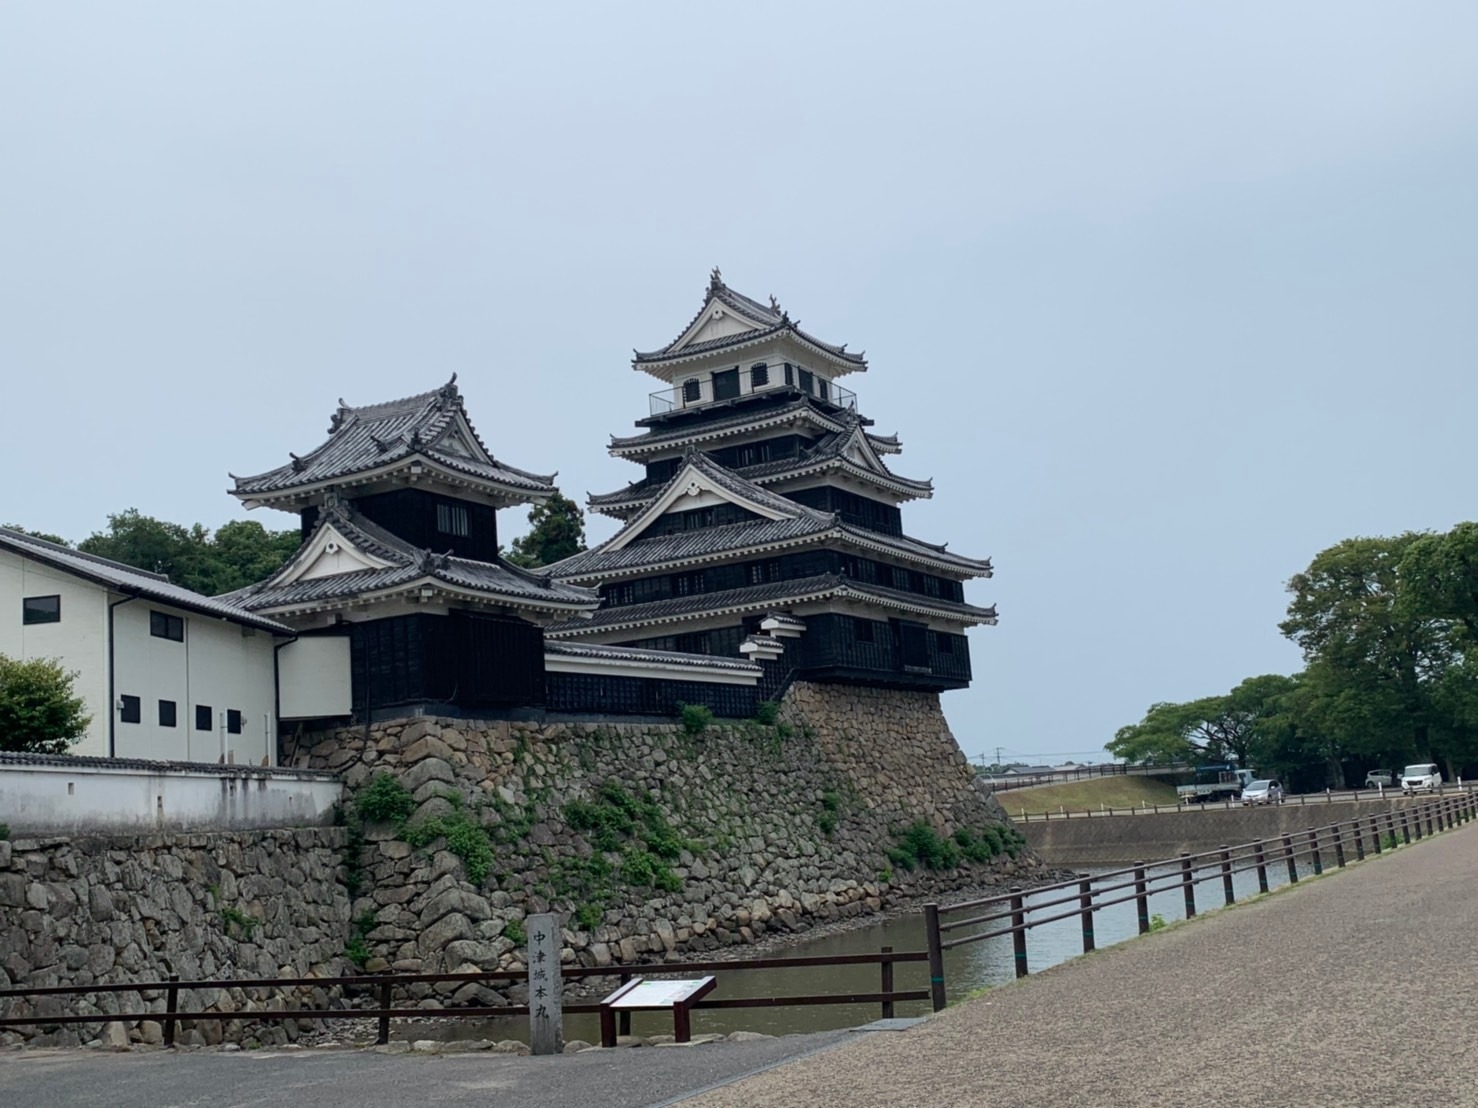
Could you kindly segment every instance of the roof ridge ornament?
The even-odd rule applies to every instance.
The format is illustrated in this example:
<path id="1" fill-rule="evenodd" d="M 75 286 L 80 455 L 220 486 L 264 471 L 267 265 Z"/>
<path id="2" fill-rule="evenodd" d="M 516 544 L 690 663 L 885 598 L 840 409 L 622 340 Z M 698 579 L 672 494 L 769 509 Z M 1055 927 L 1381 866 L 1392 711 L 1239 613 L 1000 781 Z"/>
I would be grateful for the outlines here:
<path id="1" fill-rule="evenodd" d="M 338 432 L 343 426 L 351 410 L 341 396 L 338 400 L 338 407 L 331 417 L 328 433 L 333 434 Z"/>
<path id="2" fill-rule="evenodd" d="M 306 465 L 304 459 L 294 453 L 290 452 L 291 466 L 294 472 L 300 473 L 305 469 Z"/>
<path id="3" fill-rule="evenodd" d="M 711 270 L 709 286 L 708 292 L 712 293 L 726 288 L 722 277 L 720 268 L 716 265 Z"/>
<path id="4" fill-rule="evenodd" d="M 773 311 L 784 314 L 784 310 L 773 293 L 769 294 L 770 307 Z"/>
<path id="5" fill-rule="evenodd" d="M 460 393 L 456 384 L 458 375 L 455 371 L 448 382 L 438 390 L 437 397 L 438 404 L 443 408 L 455 406 L 460 400 Z"/>

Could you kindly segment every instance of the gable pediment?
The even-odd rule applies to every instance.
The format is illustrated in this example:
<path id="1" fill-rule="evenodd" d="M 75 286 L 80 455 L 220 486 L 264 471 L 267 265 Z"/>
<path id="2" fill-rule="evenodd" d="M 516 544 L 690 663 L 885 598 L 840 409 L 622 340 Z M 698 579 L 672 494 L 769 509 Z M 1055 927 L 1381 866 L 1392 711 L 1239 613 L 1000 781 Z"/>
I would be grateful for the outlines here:
<path id="1" fill-rule="evenodd" d="M 320 528 L 283 574 L 272 583 L 278 586 L 309 580 L 368 570 L 389 568 L 392 564 L 359 548 L 331 523 Z"/>
<path id="2" fill-rule="evenodd" d="M 671 352 L 675 353 L 699 343 L 742 335 L 762 329 L 758 324 L 741 316 L 732 308 L 722 303 L 715 296 L 710 298 L 704 309 L 690 327 L 672 346 Z"/>
<path id="3" fill-rule="evenodd" d="M 765 519 L 774 520 L 797 517 L 802 511 L 798 505 L 794 511 L 783 511 L 768 500 L 751 498 L 716 481 L 695 464 L 688 461 L 663 492 L 632 520 L 628 527 L 612 539 L 604 549 L 611 551 L 619 550 L 640 538 L 661 517 L 670 513 L 723 504 L 732 504 Z"/>
<path id="4" fill-rule="evenodd" d="M 431 444 L 434 449 L 456 456 L 480 462 L 488 463 L 492 461 L 478 442 L 469 425 L 459 416 L 451 421 L 446 430 Z"/>

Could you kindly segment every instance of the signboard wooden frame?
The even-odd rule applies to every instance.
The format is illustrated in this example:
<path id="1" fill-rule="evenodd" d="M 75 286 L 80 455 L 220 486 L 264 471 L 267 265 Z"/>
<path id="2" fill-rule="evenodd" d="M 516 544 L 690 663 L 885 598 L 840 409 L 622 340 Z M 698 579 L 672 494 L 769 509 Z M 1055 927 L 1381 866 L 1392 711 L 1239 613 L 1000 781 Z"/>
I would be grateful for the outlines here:
<path id="1" fill-rule="evenodd" d="M 636 976 L 600 1002 L 600 1018 L 602 1046 L 608 1048 L 617 1046 L 617 1013 L 633 1011 L 662 1011 L 671 1009 L 674 1017 L 675 1042 L 686 1043 L 691 1041 L 691 1012 L 696 1003 L 716 987 L 716 977 L 707 976 L 699 979 L 681 980 L 648 980 Z"/>

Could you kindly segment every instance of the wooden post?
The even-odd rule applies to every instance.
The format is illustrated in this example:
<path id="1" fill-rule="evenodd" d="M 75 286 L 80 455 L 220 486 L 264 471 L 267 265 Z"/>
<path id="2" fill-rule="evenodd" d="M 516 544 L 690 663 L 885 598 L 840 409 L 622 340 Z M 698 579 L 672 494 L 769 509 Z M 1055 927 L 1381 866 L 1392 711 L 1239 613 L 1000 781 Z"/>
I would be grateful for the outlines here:
<path id="1" fill-rule="evenodd" d="M 1080 897 L 1082 944 L 1084 953 L 1092 952 L 1096 945 L 1092 904 L 1092 880 L 1090 874 L 1080 873 Z"/>
<path id="2" fill-rule="evenodd" d="M 1296 860 L 1294 856 L 1292 840 L 1290 835 L 1285 834 L 1281 836 L 1289 881 L 1291 883 L 1298 883 L 1298 878 Z"/>
<path id="3" fill-rule="evenodd" d="M 1379 854 L 1383 852 L 1383 845 L 1381 839 L 1381 821 L 1380 814 L 1375 814 L 1370 817 L 1370 826 L 1372 845 L 1374 853 Z"/>
<path id="4" fill-rule="evenodd" d="M 1148 933 L 1150 926 L 1150 920 L 1148 908 L 1146 877 L 1143 860 L 1138 860 L 1134 863 L 1135 885 L 1135 893 L 1138 916 L 1138 929 L 1140 934 Z"/>
<path id="5" fill-rule="evenodd" d="M 1194 918 L 1196 914 L 1195 894 L 1193 880 L 1193 870 L 1188 852 L 1180 852 L 1182 880 L 1186 919 Z"/>
<path id="6" fill-rule="evenodd" d="M 622 1036 L 630 1036 L 632 1014 L 629 1010 L 623 1009 L 616 1015 L 618 1034 Z M 621 985 L 628 984 L 632 979 L 632 973 L 624 970 L 619 976 Z"/>
<path id="7" fill-rule="evenodd" d="M 1363 861 L 1366 856 L 1361 825 L 1363 820 L 1358 816 L 1352 822 L 1352 835 L 1353 843 L 1356 849 L 1357 861 Z"/>
<path id="8" fill-rule="evenodd" d="M 178 985 L 179 977 L 178 973 L 171 973 L 168 978 L 169 983 L 166 989 L 166 1010 L 163 1028 L 163 1044 L 168 1047 L 173 1047 L 175 1043 L 176 1031 L 176 1014 L 178 1010 Z"/>
<path id="9" fill-rule="evenodd" d="M 1015 967 L 1015 975 L 1018 979 L 1029 974 L 1026 941 L 1024 904 L 1021 887 L 1014 886 L 1010 888 L 1011 895 L 1010 904 Z"/>
<path id="10" fill-rule="evenodd" d="M 894 988 L 894 963 L 887 956 L 893 953 L 893 946 L 882 946 L 881 953 L 885 956 L 880 963 L 881 975 L 881 991 L 885 994 L 891 993 Z M 881 1015 L 883 1019 L 890 1019 L 894 1017 L 894 1002 L 888 998 L 882 1002 Z"/>
<path id="11" fill-rule="evenodd" d="M 945 979 L 939 919 L 939 906 L 935 903 L 925 904 L 925 926 L 933 1012 L 941 1011 L 946 1007 Z"/>
<path id="12" fill-rule="evenodd" d="M 1404 845 L 1410 845 L 1412 841 L 1412 835 L 1407 811 L 1404 807 L 1400 814 L 1400 820 L 1402 840 Z M 1420 837 L 1420 832 L 1418 827 L 1418 837 Z"/>
<path id="13" fill-rule="evenodd" d="M 1269 890 L 1266 861 L 1265 844 L 1264 840 L 1257 840 L 1254 845 L 1256 870 L 1259 886 L 1259 893 L 1266 894 Z"/>
<path id="14" fill-rule="evenodd" d="M 1346 860 L 1340 826 L 1337 822 L 1333 827 L 1333 843 L 1336 859 L 1337 868 L 1344 868 L 1346 864 Z"/>
<path id="15" fill-rule="evenodd" d="M 525 922 L 528 943 L 527 952 L 529 976 L 530 1042 L 532 1053 L 536 1055 L 560 1054 L 564 1048 L 562 1017 L 562 978 L 560 956 L 562 937 L 557 916 L 545 913 L 528 917 Z"/>
<path id="16" fill-rule="evenodd" d="M 1318 876 L 1322 874 L 1323 870 L 1317 829 L 1311 828 L 1307 831 L 1311 847 L 1311 858 L 1314 875 Z"/>
<path id="17" fill-rule="evenodd" d="M 378 1045 L 385 1045 L 389 1043 L 390 1023 L 390 1017 L 388 1013 L 391 1007 L 393 990 L 393 980 L 387 976 L 380 982 L 379 997 L 381 1012 L 379 1018 L 377 1040 Z"/>
<path id="18" fill-rule="evenodd" d="M 1235 896 L 1229 845 L 1223 844 L 1220 850 L 1220 859 L 1225 906 L 1232 906 L 1235 902 Z"/>

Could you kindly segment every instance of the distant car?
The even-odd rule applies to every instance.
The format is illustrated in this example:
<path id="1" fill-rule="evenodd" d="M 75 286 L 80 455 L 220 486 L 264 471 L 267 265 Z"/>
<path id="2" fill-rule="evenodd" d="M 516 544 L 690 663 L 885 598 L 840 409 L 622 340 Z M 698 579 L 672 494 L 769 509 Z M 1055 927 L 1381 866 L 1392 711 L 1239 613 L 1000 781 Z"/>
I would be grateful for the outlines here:
<path id="1" fill-rule="evenodd" d="M 1410 794 L 1420 790 L 1435 790 L 1443 784 L 1442 776 L 1435 763 L 1421 763 L 1406 766 L 1401 776 L 1401 786 L 1403 793 Z"/>
<path id="2" fill-rule="evenodd" d="M 1393 786 L 1395 782 L 1394 776 L 1390 770 L 1382 769 L 1377 769 L 1369 772 L 1366 776 L 1363 788 L 1388 788 Z"/>
<path id="3" fill-rule="evenodd" d="M 1246 785 L 1242 792 L 1242 805 L 1279 804 L 1283 803 L 1284 793 L 1281 784 L 1275 780 L 1255 780 Z"/>

